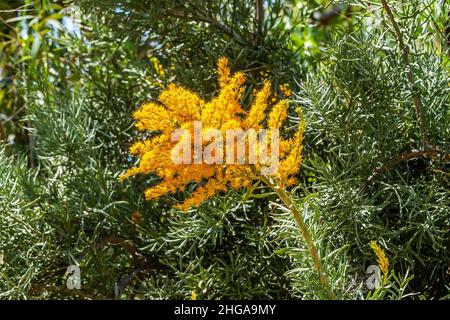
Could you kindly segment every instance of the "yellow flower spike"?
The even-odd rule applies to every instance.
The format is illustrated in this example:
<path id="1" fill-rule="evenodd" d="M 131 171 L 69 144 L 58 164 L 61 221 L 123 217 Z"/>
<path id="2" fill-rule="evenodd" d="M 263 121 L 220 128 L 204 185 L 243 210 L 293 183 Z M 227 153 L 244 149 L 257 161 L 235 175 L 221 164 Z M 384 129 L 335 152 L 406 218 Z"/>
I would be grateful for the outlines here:
<path id="1" fill-rule="evenodd" d="M 153 56 L 150 56 L 149 59 L 153 64 L 156 74 L 162 78 L 165 76 L 165 72 L 162 65 L 157 57 Z"/>
<path id="2" fill-rule="evenodd" d="M 138 110 L 134 112 L 133 116 L 138 122 L 138 128 L 141 130 L 155 131 L 160 130 L 167 130 L 172 124 L 172 119 L 170 114 L 168 110 L 162 106 L 155 103 L 144 103 Z"/>
<path id="3" fill-rule="evenodd" d="M 168 88 L 160 94 L 159 99 L 164 106 L 168 109 L 169 113 L 173 119 L 180 123 L 198 118 L 200 111 L 204 104 L 204 101 L 195 93 L 182 87 L 178 86 L 174 84 L 169 84 Z"/>
<path id="4" fill-rule="evenodd" d="M 288 98 L 292 96 L 292 92 L 288 83 L 280 85 L 280 90 L 286 99 L 287 98 Z"/>
<path id="5" fill-rule="evenodd" d="M 378 265 L 385 276 L 387 276 L 389 268 L 389 261 L 383 249 L 379 247 L 377 243 L 374 241 L 370 241 L 370 246 L 374 252 L 376 256 Z"/>
<path id="6" fill-rule="evenodd" d="M 300 110 L 297 110 L 299 115 L 299 128 L 294 137 L 290 141 L 288 149 L 289 150 L 286 156 L 280 163 L 279 174 L 282 180 L 288 181 L 295 173 L 299 171 L 302 162 L 303 140 L 303 133 L 306 129 L 306 122 L 301 113 Z"/>
<path id="7" fill-rule="evenodd" d="M 221 88 L 228 84 L 230 76 L 230 70 L 228 66 L 228 59 L 225 57 L 223 57 L 219 59 L 217 65 L 218 71 L 218 75 L 220 89 Z"/>
<path id="8" fill-rule="evenodd" d="M 262 89 L 256 93 L 254 101 L 251 107 L 247 117 L 243 125 L 247 128 L 258 128 L 261 122 L 265 119 L 266 115 L 265 116 L 265 111 L 268 105 L 268 98 L 270 94 L 270 82 L 265 81 Z"/>
<path id="9" fill-rule="evenodd" d="M 286 119 L 288 110 L 288 106 L 287 102 L 283 100 L 276 104 L 269 115 L 268 126 L 271 129 L 276 129 L 280 128 L 284 120 Z"/>

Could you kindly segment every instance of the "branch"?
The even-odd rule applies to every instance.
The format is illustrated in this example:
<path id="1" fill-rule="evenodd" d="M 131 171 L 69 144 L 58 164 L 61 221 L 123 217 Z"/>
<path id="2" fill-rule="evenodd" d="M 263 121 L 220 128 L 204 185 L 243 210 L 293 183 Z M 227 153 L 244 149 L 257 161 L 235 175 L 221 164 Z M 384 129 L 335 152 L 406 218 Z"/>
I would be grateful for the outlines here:
<path id="1" fill-rule="evenodd" d="M 22 12 L 26 12 L 33 11 L 33 9 L 24 9 L 24 8 L 29 6 L 32 4 L 26 4 L 14 9 L 12 9 L 0 10 L 0 13 L 7 13 Z"/>
<path id="2" fill-rule="evenodd" d="M 198 16 L 193 16 L 188 14 L 182 10 L 170 9 L 165 12 L 170 16 L 187 20 L 192 21 L 199 21 L 208 23 L 214 26 L 220 30 L 234 39 L 234 40 L 242 45 L 246 46 L 247 42 L 241 37 L 237 34 L 228 26 L 219 21 L 215 17 L 211 17 L 204 13 Z"/>
<path id="3" fill-rule="evenodd" d="M 402 52 L 402 55 L 405 72 L 409 83 L 412 94 L 414 105 L 415 103 L 416 116 L 419 123 L 421 134 L 424 151 L 429 148 L 429 144 L 427 134 L 427 128 L 423 104 L 419 95 L 417 92 L 413 72 L 412 74 L 409 58 L 410 49 L 405 43 L 399 26 L 395 19 L 391 9 L 386 0 L 381 0 L 382 5 L 387 14 L 390 21 L 395 31 L 396 37 L 400 48 Z"/>
<path id="4" fill-rule="evenodd" d="M 264 4 L 263 0 L 255 0 L 255 18 L 256 28 L 254 38 L 254 45 L 257 45 L 261 37 L 263 32 L 264 20 Z"/>
<path id="5" fill-rule="evenodd" d="M 352 12 L 351 11 L 351 7 L 350 5 L 346 5 L 342 3 L 340 3 L 326 10 L 318 19 L 318 25 L 321 26 L 326 26 L 330 24 L 334 19 L 338 17 L 342 14 L 344 10 L 348 13 Z"/>
<path id="6" fill-rule="evenodd" d="M 450 55 L 450 22 L 450 10 L 448 13 L 447 25 L 445 30 L 444 31 L 445 38 L 447 49 L 447 54 L 449 54 Z"/>
<path id="7" fill-rule="evenodd" d="M 450 160 L 450 154 L 442 151 L 438 149 L 430 149 L 422 151 L 415 151 L 405 152 L 399 155 L 399 156 L 388 161 L 380 167 L 374 170 L 371 176 L 366 180 L 366 186 L 373 182 L 377 178 L 384 173 L 390 170 L 402 162 L 419 157 L 432 158 L 440 156 L 445 160 Z"/>

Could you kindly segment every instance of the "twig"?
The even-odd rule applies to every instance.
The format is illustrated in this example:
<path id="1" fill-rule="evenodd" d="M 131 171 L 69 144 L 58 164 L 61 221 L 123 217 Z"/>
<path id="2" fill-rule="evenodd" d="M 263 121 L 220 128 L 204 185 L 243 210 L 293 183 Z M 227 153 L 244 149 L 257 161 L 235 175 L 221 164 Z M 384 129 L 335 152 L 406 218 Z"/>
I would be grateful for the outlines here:
<path id="1" fill-rule="evenodd" d="M 19 7 L 14 9 L 0 10 L 0 13 L 5 13 L 22 12 L 26 12 L 33 11 L 33 9 L 22 9 L 24 8 L 31 5 L 32 4 L 26 4 L 24 5 L 23 5 Z"/>
<path id="2" fill-rule="evenodd" d="M 3 144 L 7 144 L 7 139 L 4 134 L 4 128 L 2 123 L 0 123 L 0 142 L 5 143 Z"/>
<path id="3" fill-rule="evenodd" d="M 190 15 L 185 12 L 181 10 L 170 9 L 165 12 L 170 16 L 187 20 L 194 21 L 199 21 L 208 23 L 214 26 L 220 30 L 234 39 L 234 40 L 243 45 L 247 45 L 246 41 L 245 41 L 228 26 L 224 24 L 215 18 L 211 17 L 204 13 L 203 15 L 195 16 Z"/>
<path id="4" fill-rule="evenodd" d="M 263 32 L 264 20 L 264 1 L 262 0 L 255 0 L 255 18 L 256 28 L 254 36 L 254 45 L 256 46 L 260 40 Z"/>
<path id="5" fill-rule="evenodd" d="M 34 157 L 35 155 L 35 150 L 36 140 L 34 135 L 32 134 L 28 134 L 28 155 L 29 165 L 31 168 L 35 168 L 36 166 Z M 27 121 L 28 128 L 31 128 L 31 122 L 32 121 L 28 120 Z"/>
<path id="6" fill-rule="evenodd" d="M 444 32 L 445 38 L 447 49 L 447 54 L 449 54 L 450 56 L 450 11 L 448 14 L 447 24 L 446 28 Z"/>
<path id="7" fill-rule="evenodd" d="M 342 3 L 340 3 L 336 5 L 327 10 L 319 17 L 318 21 L 318 25 L 321 26 L 326 26 L 330 24 L 334 19 L 342 14 L 344 10 L 349 13 L 351 12 L 351 7 L 350 5 L 346 5 Z"/>
<path id="8" fill-rule="evenodd" d="M 419 151 L 415 151 L 405 152 L 399 155 L 399 156 L 388 161 L 380 167 L 374 170 L 371 176 L 366 180 L 366 186 L 374 181 L 378 177 L 387 171 L 388 171 L 402 162 L 415 158 L 422 157 L 428 158 L 432 158 L 437 156 L 441 156 L 445 160 L 450 160 L 450 154 L 437 149 L 429 149 L 427 150 Z"/>
<path id="9" fill-rule="evenodd" d="M 450 177 L 450 172 L 446 172 L 442 170 L 437 169 L 433 169 L 432 171 L 438 173 L 446 175 Z"/>
<path id="10" fill-rule="evenodd" d="M 426 117 L 425 117 L 423 104 L 419 95 L 417 92 L 413 73 L 412 73 L 409 59 L 409 55 L 410 51 L 409 46 L 405 44 L 399 25 L 396 21 L 391 9 L 386 0 L 381 0 L 382 5 L 387 14 L 390 21 L 395 31 L 396 37 L 400 48 L 402 52 L 402 56 L 403 60 L 404 68 L 410 87 L 412 93 L 413 101 L 415 105 L 416 115 L 420 128 L 423 148 L 426 150 L 429 148 L 429 143 L 427 133 Z"/>
<path id="11" fill-rule="evenodd" d="M 20 108 L 11 115 L 6 118 L 2 120 L 0 124 L 3 123 L 4 123 L 11 121 L 16 119 L 15 118 L 25 109 L 25 106 L 21 106 Z"/>

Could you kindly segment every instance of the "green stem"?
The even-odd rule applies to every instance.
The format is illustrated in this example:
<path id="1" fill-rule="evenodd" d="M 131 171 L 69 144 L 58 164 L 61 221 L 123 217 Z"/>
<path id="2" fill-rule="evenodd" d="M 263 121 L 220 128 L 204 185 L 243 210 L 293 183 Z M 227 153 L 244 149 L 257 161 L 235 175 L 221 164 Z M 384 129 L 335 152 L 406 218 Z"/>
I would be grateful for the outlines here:
<path id="1" fill-rule="evenodd" d="M 309 252 L 314 264 L 314 267 L 318 274 L 320 282 L 323 286 L 327 294 L 329 299 L 335 300 L 336 297 L 331 288 L 328 276 L 327 275 L 324 270 L 322 262 L 317 249 L 314 243 L 311 235 L 304 221 L 301 213 L 284 188 L 277 184 L 273 183 L 266 178 L 261 176 L 261 180 L 269 186 L 277 195 L 290 211 L 293 215 L 295 219 L 303 237 L 305 241 Z"/>

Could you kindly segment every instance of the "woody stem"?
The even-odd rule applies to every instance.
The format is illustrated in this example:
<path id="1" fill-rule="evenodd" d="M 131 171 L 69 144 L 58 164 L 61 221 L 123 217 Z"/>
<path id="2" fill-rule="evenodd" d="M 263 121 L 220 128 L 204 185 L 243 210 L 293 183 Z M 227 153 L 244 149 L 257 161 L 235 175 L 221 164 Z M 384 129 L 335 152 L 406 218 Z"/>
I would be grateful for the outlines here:
<path id="1" fill-rule="evenodd" d="M 331 288 L 328 276 L 327 275 L 324 270 L 322 262 L 317 249 L 314 243 L 311 235 L 304 221 L 301 213 L 293 201 L 289 196 L 283 187 L 282 188 L 279 184 L 273 183 L 266 178 L 262 176 L 261 180 L 269 186 L 277 195 L 290 211 L 293 215 L 296 222 L 305 241 L 310 255 L 313 261 L 315 269 L 319 276 L 319 280 L 325 290 L 327 294 L 329 299 L 335 300 L 336 297 Z"/>
<path id="2" fill-rule="evenodd" d="M 413 101 L 415 106 L 416 114 L 417 122 L 418 120 L 424 150 L 427 150 L 429 142 L 428 140 L 427 131 L 426 116 L 421 98 L 418 92 L 413 73 L 410 63 L 410 51 L 409 47 L 405 42 L 400 27 L 395 18 L 390 6 L 386 0 L 381 0 L 381 3 L 394 29 L 398 44 L 402 52 L 402 57 L 405 71 L 408 83 L 411 89 Z"/>

